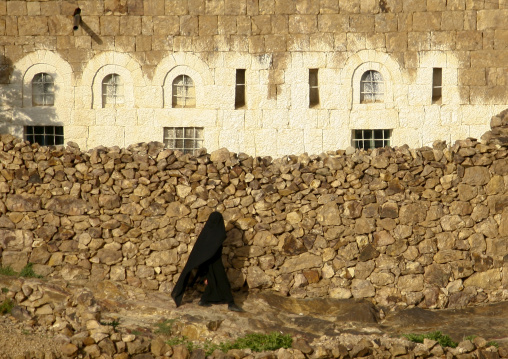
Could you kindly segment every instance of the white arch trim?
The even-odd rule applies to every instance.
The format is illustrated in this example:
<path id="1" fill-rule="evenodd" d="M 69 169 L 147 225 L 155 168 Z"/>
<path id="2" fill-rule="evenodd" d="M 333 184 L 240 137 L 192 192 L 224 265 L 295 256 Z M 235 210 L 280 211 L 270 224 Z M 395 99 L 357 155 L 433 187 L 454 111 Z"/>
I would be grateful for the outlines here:
<path id="1" fill-rule="evenodd" d="M 46 50 L 40 50 L 29 54 L 18 61 L 14 66 L 14 71 L 22 75 L 18 78 L 14 77 L 14 82 L 17 82 L 21 89 L 23 107 L 32 107 L 32 80 L 35 75 L 39 73 L 46 73 L 52 76 L 55 84 L 55 98 L 54 107 L 73 107 L 74 90 L 72 83 L 72 69 L 70 65 L 57 54 Z"/>
<path id="2" fill-rule="evenodd" d="M 84 99 L 84 104 L 89 103 L 91 108 L 97 109 L 102 107 L 102 81 L 106 75 L 115 73 L 121 76 L 124 87 L 124 94 L 125 102 L 123 107 L 131 108 L 135 106 L 134 87 L 143 87 L 147 84 L 143 75 L 141 67 L 137 61 L 127 54 L 109 51 L 100 54 L 91 59 L 84 70 L 81 80 L 82 91 Z"/>
<path id="3" fill-rule="evenodd" d="M 398 63 L 394 60 L 386 53 L 380 52 L 373 50 L 363 50 L 350 57 L 347 61 L 341 73 L 341 82 L 344 92 L 348 97 L 348 101 L 350 108 L 354 106 L 371 106 L 387 108 L 393 107 L 395 94 L 394 93 L 394 84 L 403 84 L 403 80 Z M 360 104 L 360 81 L 364 71 L 373 70 L 380 72 L 383 77 L 385 86 L 384 103 L 378 104 Z M 396 86 L 399 90 L 402 86 Z"/>

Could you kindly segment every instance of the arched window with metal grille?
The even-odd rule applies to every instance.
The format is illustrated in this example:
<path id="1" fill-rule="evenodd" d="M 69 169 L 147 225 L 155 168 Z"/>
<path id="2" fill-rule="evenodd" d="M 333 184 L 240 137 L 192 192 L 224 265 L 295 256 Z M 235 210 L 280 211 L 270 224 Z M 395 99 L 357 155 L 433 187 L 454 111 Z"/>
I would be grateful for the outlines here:
<path id="1" fill-rule="evenodd" d="M 46 73 L 38 73 L 33 77 L 32 82 L 32 106 L 53 106 L 55 98 L 55 89 L 54 80 L 52 76 Z"/>
<path id="2" fill-rule="evenodd" d="M 193 82 L 192 78 L 186 75 L 179 75 L 173 80 L 172 87 L 172 108 L 196 108 L 196 98 L 194 80 Z"/>
<path id="3" fill-rule="evenodd" d="M 384 81 L 382 76 L 380 72 L 372 70 L 368 70 L 362 75 L 360 83 L 360 103 L 378 103 L 384 101 Z"/>
<path id="4" fill-rule="evenodd" d="M 102 107 L 114 107 L 118 105 L 124 104 L 124 87 L 120 75 L 113 73 L 105 76 L 102 82 Z"/>

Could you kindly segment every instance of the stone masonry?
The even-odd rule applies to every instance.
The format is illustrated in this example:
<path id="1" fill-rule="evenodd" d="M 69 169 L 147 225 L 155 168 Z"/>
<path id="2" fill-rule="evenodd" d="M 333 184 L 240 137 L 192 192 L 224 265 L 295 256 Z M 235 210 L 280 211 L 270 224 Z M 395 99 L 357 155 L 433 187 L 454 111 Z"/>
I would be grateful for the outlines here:
<path id="1" fill-rule="evenodd" d="M 297 153 L 317 154 L 350 146 L 354 129 L 391 129 L 391 146 L 430 147 L 435 140 L 453 141 L 469 137 L 479 138 L 489 127 L 486 120 L 506 107 L 508 39 L 508 8 L 505 0 L 410 0 L 65 0 L 31 1 L 0 1 L 0 125 L 3 132 L 23 137 L 26 126 L 64 126 L 65 143 L 72 140 L 85 150 L 101 145 L 125 147 L 140 142 L 163 141 L 165 127 L 191 126 L 204 128 L 204 146 L 212 152 L 221 148 L 256 156 L 282 156 Z M 32 106 L 31 81 L 36 73 L 49 73 L 55 80 L 55 106 Z M 195 82 L 196 108 L 171 108 L 172 82 L 179 75 L 189 76 Z M 361 103 L 360 83 L 363 73 L 376 70 L 384 79 L 383 102 Z M 112 72 L 118 74 L 123 82 L 124 102 L 112 107 L 101 107 L 101 81 Z M 236 69 L 246 69 L 246 105 L 235 110 Z M 319 104 L 309 109 L 309 69 L 318 69 Z M 434 69 L 442 69 L 442 98 L 438 104 L 432 101 Z M 74 32 L 72 15 L 78 6 L 81 10 L 81 24 Z"/>
<path id="2" fill-rule="evenodd" d="M 0 264 L 18 271 L 28 263 L 42 276 L 70 280 L 113 280 L 148 289 L 170 292 L 208 215 L 216 209 L 224 214 L 228 232 L 223 259 L 233 288 L 261 288 L 296 297 L 365 298 L 380 306 L 419 306 L 425 308 L 456 308 L 488 302 L 506 301 L 508 297 L 507 147 L 508 110 L 491 120 L 492 129 L 479 141 L 469 138 L 449 146 L 437 141 L 433 147 L 411 149 L 406 146 L 365 151 L 336 151 L 316 156 L 254 157 L 221 149 L 208 154 L 204 149 L 195 156 L 167 149 L 157 142 L 135 144 L 126 148 L 100 146 L 84 153 L 72 142 L 66 146 L 38 147 L 9 135 L 1 135 L 0 170 Z"/>

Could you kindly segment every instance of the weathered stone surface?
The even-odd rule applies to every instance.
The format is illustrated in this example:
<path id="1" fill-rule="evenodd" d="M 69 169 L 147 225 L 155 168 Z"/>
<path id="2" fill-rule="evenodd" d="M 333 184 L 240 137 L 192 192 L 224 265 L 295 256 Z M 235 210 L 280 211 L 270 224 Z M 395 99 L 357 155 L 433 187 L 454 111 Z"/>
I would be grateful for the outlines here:
<path id="1" fill-rule="evenodd" d="M 61 197 L 53 198 L 46 204 L 45 208 L 52 211 L 59 213 L 73 216 L 82 215 L 86 213 L 89 209 L 89 205 L 84 200 L 78 199 L 68 196 L 63 196 Z"/>
<path id="2" fill-rule="evenodd" d="M 5 203 L 6 208 L 10 211 L 17 212 L 38 211 L 41 207 L 41 198 L 38 196 L 26 194 L 17 194 L 15 195 L 9 195 Z"/>
<path id="3" fill-rule="evenodd" d="M 305 269 L 316 268 L 322 266 L 322 257 L 318 256 L 308 253 L 304 253 L 296 257 L 287 259 L 281 267 L 280 269 L 282 273 L 286 273 L 298 271 Z"/>

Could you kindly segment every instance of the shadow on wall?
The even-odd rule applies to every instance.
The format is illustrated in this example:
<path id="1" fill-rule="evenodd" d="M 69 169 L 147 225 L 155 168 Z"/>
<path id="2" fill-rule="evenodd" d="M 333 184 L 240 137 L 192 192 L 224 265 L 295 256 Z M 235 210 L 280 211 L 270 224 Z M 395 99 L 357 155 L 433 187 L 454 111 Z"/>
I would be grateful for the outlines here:
<path id="1" fill-rule="evenodd" d="M 0 55 L 0 133 L 9 133 L 25 139 L 26 126 L 34 126 L 35 124 L 42 126 L 55 126 L 57 118 L 56 109 L 54 105 L 44 105 L 36 104 L 32 99 L 32 95 L 34 90 L 33 85 L 29 86 L 30 96 L 30 106 L 24 106 L 24 97 L 28 94 L 24 94 L 23 87 L 23 73 L 14 67 L 12 60 L 6 56 Z M 35 86 L 43 87 L 42 93 L 49 91 L 55 94 L 59 94 L 59 86 L 55 83 L 51 84 L 36 84 Z"/>

